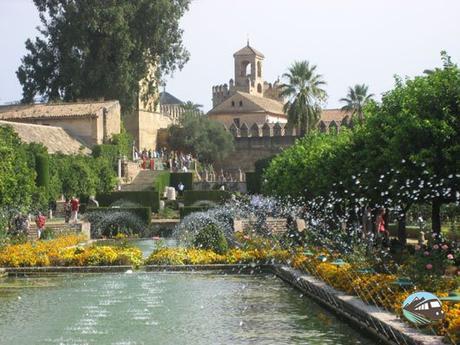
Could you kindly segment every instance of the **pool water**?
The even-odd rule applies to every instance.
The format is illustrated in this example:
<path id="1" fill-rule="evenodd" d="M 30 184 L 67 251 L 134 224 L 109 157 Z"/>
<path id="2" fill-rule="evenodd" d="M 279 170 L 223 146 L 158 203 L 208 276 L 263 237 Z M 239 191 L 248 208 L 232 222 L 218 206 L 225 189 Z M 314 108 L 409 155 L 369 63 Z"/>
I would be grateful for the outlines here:
<path id="1" fill-rule="evenodd" d="M 87 274 L 59 275 L 31 278 L 7 278 L 0 281 L 0 344 L 28 345 L 33 344 L 92 345 L 111 344 L 116 345 L 167 344 L 307 344 L 311 345 L 334 344 L 338 345 L 359 344 L 376 344 L 373 340 L 368 339 L 277 278 L 271 275 L 223 275 L 207 273 L 154 273 L 136 272 L 132 274 Z"/>

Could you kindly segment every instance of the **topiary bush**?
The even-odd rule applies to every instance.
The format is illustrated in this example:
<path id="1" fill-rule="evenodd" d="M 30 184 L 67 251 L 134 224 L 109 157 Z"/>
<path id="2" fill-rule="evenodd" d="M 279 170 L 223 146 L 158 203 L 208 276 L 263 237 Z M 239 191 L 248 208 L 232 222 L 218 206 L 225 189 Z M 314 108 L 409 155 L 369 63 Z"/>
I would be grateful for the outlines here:
<path id="1" fill-rule="evenodd" d="M 211 250 L 219 254 L 225 254 L 228 250 L 228 244 L 223 232 L 219 227 L 214 224 L 209 224 L 201 229 L 196 236 L 193 244 L 196 248 L 205 249 Z"/>
<path id="2" fill-rule="evenodd" d="M 139 234 L 144 232 L 147 226 L 142 219 L 126 209 L 108 209 L 109 212 L 102 212 L 96 208 L 95 211 L 88 212 L 86 216 L 87 220 L 91 223 L 91 238 L 109 237 L 113 237 L 121 233 L 131 237 L 134 234 Z"/>

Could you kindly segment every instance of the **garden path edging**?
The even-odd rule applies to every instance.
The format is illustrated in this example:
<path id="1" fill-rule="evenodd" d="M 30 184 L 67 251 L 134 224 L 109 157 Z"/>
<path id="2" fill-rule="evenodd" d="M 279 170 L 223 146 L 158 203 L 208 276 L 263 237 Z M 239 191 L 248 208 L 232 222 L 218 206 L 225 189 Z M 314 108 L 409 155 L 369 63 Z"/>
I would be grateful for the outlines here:
<path id="1" fill-rule="evenodd" d="M 177 272 L 187 272 L 206 271 L 210 271 L 239 274 L 244 273 L 249 273 L 272 272 L 272 265 L 264 265 L 256 264 L 258 265 L 242 264 L 212 264 L 210 265 L 147 265 L 142 267 L 145 271 L 152 272 L 166 272 L 170 271 Z"/>
<path id="2" fill-rule="evenodd" d="M 8 276 L 36 275 L 46 273 L 119 273 L 128 271 L 133 269 L 132 266 L 45 266 L 43 267 L 20 267 L 4 268 L 5 272 Z"/>
<path id="3" fill-rule="evenodd" d="M 321 281 L 296 269 L 286 266 L 272 265 L 273 273 L 283 280 L 287 282 L 312 298 L 322 305 L 338 314 L 357 326 L 374 335 L 387 344 L 428 345 L 445 345 L 441 336 L 426 335 L 399 320 L 394 314 L 382 310 L 376 307 L 367 304 L 357 297 L 344 294 Z"/>

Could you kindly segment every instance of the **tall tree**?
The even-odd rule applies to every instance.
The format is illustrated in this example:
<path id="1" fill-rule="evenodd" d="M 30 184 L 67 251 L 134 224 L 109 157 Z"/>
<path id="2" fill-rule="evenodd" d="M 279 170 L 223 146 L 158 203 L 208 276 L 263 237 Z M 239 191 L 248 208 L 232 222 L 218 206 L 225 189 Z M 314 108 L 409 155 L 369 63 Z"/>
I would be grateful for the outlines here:
<path id="1" fill-rule="evenodd" d="M 364 119 L 364 107 L 372 98 L 375 94 L 368 94 L 368 86 L 364 84 L 357 84 L 353 87 L 349 87 L 348 92 L 346 98 L 341 98 L 340 101 L 346 104 L 340 109 L 343 111 L 351 112 L 351 116 L 358 119 L 359 123 L 362 123 Z"/>
<path id="2" fill-rule="evenodd" d="M 171 149 L 184 152 L 191 152 L 199 161 L 207 164 L 211 164 L 215 162 L 223 159 L 234 150 L 233 136 L 219 123 L 210 120 L 205 116 L 196 116 L 196 113 L 185 112 L 182 118 L 180 125 L 173 125 L 168 128 L 168 144 Z"/>
<path id="3" fill-rule="evenodd" d="M 17 76 L 23 88 L 23 102 L 30 102 L 39 95 L 46 100 L 59 100 L 96 99 L 100 98 L 120 100 L 124 111 L 135 109 L 139 94 L 139 82 L 151 72 L 151 66 L 156 66 L 157 77 L 162 73 L 170 72 L 177 68 L 181 68 L 188 58 L 188 53 L 182 45 L 182 31 L 179 27 L 179 20 L 188 8 L 191 0 L 33 0 L 39 11 L 42 25 L 39 29 L 40 36 L 26 42 L 27 54 L 22 58 L 22 63 L 17 72 Z M 153 79 L 148 85 L 147 92 L 155 92 L 156 83 Z"/>
<path id="4" fill-rule="evenodd" d="M 316 72 L 317 65 L 310 65 L 308 61 L 295 62 L 283 76 L 287 79 L 287 83 L 281 85 L 281 96 L 288 99 L 284 106 L 284 110 L 288 116 L 288 120 L 291 124 L 300 128 L 301 135 L 308 134 L 318 121 L 321 115 L 321 104 L 327 97 L 327 93 L 322 87 L 326 84 L 321 75 Z"/>

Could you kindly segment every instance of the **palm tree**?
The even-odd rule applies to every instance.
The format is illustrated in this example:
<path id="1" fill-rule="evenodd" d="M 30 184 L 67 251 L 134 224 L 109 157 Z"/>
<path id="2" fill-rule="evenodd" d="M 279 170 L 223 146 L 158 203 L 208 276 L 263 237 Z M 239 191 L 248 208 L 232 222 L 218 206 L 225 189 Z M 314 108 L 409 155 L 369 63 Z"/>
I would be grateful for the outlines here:
<path id="1" fill-rule="evenodd" d="M 362 123 L 364 119 L 364 114 L 363 109 L 366 104 L 371 100 L 374 94 L 368 94 L 368 86 L 364 84 L 357 84 L 353 87 L 349 87 L 347 97 L 340 99 L 340 103 L 341 102 L 347 103 L 340 110 L 350 112 L 352 113 L 351 117 L 357 117 L 359 122 Z"/>
<path id="2" fill-rule="evenodd" d="M 203 105 L 194 103 L 191 101 L 187 101 L 181 105 L 182 109 L 186 112 L 194 114 L 202 114 L 202 110 L 200 109 L 204 106 Z"/>
<path id="3" fill-rule="evenodd" d="M 322 87 L 326 84 L 321 75 L 316 73 L 316 65 L 310 65 L 308 61 L 295 62 L 283 76 L 288 80 L 286 84 L 281 85 L 281 96 L 288 99 L 284 106 L 284 110 L 288 116 L 288 122 L 299 127 L 302 135 L 308 134 L 313 127 L 315 126 L 321 115 L 321 104 L 327 97 L 326 91 Z"/>

